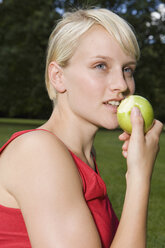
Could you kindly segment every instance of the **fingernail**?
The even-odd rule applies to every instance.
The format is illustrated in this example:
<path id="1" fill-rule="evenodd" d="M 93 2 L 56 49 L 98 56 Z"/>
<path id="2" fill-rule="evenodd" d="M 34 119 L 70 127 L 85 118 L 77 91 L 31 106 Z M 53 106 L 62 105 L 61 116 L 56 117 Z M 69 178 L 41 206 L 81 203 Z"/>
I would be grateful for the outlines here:
<path id="1" fill-rule="evenodd" d="M 133 107 L 132 110 L 133 115 L 135 116 L 139 116 L 141 114 L 139 108 L 137 107 Z"/>

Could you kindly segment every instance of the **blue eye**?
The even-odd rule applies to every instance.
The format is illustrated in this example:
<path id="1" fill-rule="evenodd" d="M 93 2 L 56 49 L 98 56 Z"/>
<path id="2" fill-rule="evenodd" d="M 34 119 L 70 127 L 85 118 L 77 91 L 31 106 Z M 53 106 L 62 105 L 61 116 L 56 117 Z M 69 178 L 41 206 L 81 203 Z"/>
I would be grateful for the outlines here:
<path id="1" fill-rule="evenodd" d="M 94 67 L 101 70 L 105 70 L 106 69 L 106 65 L 103 63 L 101 63 L 97 65 Z"/>
<path id="2" fill-rule="evenodd" d="M 132 72 L 131 68 L 124 68 L 124 71 L 127 72 Z"/>
<path id="3" fill-rule="evenodd" d="M 123 69 L 124 74 L 126 74 L 128 76 L 133 76 L 134 70 L 132 68 L 128 67 L 127 67 Z"/>

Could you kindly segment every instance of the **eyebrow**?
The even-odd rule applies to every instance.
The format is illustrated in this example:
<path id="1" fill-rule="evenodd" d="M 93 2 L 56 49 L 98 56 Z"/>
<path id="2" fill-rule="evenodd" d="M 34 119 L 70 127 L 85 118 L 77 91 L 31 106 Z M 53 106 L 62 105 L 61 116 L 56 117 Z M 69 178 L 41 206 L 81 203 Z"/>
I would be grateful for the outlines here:
<path id="1" fill-rule="evenodd" d="M 132 65 L 137 66 L 137 62 L 135 61 L 130 61 L 126 63 L 123 65 L 126 66 Z"/>
<path id="2" fill-rule="evenodd" d="M 100 58 L 108 60 L 112 60 L 113 59 L 108 56 L 101 55 L 97 55 L 90 58 L 96 59 L 94 58 Z"/>
<path id="3" fill-rule="evenodd" d="M 97 55 L 90 58 L 94 59 L 99 58 L 107 60 L 113 60 L 111 57 L 102 55 Z M 124 64 L 126 66 L 131 64 L 136 66 L 137 64 L 136 60 L 131 60 L 127 62 Z"/>

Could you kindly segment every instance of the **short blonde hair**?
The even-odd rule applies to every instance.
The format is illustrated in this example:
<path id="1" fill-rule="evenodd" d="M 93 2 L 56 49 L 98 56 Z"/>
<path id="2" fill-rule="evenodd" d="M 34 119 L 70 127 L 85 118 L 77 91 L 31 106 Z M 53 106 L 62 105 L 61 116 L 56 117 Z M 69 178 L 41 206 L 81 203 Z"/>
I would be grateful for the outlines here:
<path id="1" fill-rule="evenodd" d="M 52 61 L 56 61 L 58 65 L 62 67 L 66 67 L 75 50 L 78 45 L 81 36 L 90 29 L 93 25 L 98 24 L 105 28 L 117 41 L 126 54 L 133 56 L 138 61 L 140 54 L 138 43 L 135 35 L 131 27 L 124 19 L 120 17 L 116 14 L 109 10 L 101 8 L 98 9 L 90 9 L 82 10 L 82 9 L 72 12 L 65 13 L 62 19 L 60 20 L 51 34 L 49 40 L 47 54 L 45 75 L 46 85 L 49 96 L 51 100 L 55 101 L 56 97 L 56 92 L 49 80 L 48 69 L 49 63 Z"/>

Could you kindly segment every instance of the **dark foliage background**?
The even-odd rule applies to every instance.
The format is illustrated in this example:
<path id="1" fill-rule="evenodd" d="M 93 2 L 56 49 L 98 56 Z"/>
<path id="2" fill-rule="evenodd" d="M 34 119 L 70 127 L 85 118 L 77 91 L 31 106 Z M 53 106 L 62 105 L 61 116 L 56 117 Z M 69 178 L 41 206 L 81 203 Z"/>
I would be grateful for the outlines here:
<path id="1" fill-rule="evenodd" d="M 165 74 L 165 13 L 158 9 L 159 4 L 165 2 L 156 0 L 134 0 L 124 1 L 118 0 L 114 1 L 102 0 L 98 2 L 94 1 L 58 0 L 4 0 L 0 2 L 0 117 L 12 117 L 35 118 L 47 119 L 52 110 L 52 105 L 47 95 L 44 82 L 44 72 L 47 41 L 52 29 L 56 24 L 56 20 L 59 19 L 62 13 L 73 8 L 93 6 L 109 8 L 123 17 L 132 24 L 136 31 L 141 50 L 141 57 L 135 74 L 136 86 L 136 93 L 146 97 L 151 101 L 154 108 L 156 118 L 158 118 L 165 123 L 165 113 L 164 109 L 165 103 L 165 84 L 164 82 Z M 160 18 L 154 20 L 151 13 L 157 11 Z"/>

